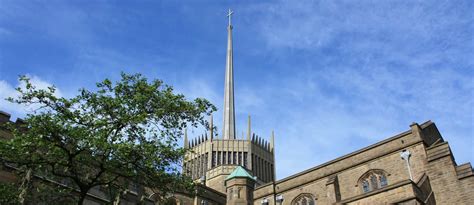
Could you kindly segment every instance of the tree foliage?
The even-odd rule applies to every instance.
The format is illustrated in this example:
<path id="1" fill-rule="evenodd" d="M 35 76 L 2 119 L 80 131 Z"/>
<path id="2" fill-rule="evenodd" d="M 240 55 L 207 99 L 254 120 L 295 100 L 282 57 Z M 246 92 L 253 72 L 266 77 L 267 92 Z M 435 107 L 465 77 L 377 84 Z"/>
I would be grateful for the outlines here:
<path id="1" fill-rule="evenodd" d="M 148 188 L 153 191 L 155 196 L 164 196 L 178 189 L 186 189 L 191 185 L 190 180 L 179 173 L 179 166 L 186 150 L 178 146 L 177 142 L 186 126 L 208 126 L 204 117 L 217 109 L 211 103 L 204 99 L 199 98 L 189 101 L 183 95 L 175 93 L 172 87 L 166 85 L 160 80 L 149 81 L 140 74 L 129 75 L 122 73 L 120 81 L 114 83 L 107 79 L 97 84 L 97 89 L 93 91 L 85 89 L 79 90 L 79 94 L 71 98 L 59 97 L 55 95 L 55 88 L 38 89 L 24 76 L 19 78 L 27 86 L 17 89 L 20 94 L 18 98 L 8 98 L 11 102 L 29 106 L 33 105 L 37 108 L 24 119 L 24 126 L 10 125 L 9 129 L 13 132 L 13 139 L 0 142 L 0 156 L 4 162 L 14 164 L 24 170 L 31 169 L 34 174 L 44 176 L 68 185 L 79 191 L 79 205 L 93 187 L 111 187 L 120 192 L 135 187 L 142 187 Z"/>

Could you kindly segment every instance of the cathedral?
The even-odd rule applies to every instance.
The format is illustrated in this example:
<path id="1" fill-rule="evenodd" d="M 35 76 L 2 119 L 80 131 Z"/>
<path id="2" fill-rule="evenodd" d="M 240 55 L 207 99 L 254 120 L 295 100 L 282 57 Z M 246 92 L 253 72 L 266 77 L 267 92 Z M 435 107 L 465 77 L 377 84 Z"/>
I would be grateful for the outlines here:
<path id="1" fill-rule="evenodd" d="M 274 139 L 273 132 L 269 143 L 251 131 L 251 120 L 249 115 L 246 139 L 237 139 L 235 125 L 233 69 L 232 27 L 230 19 L 233 12 L 229 11 L 228 39 L 226 63 L 225 86 L 223 112 L 223 132 L 221 136 L 214 138 L 214 129 L 212 115 L 210 122 L 210 135 L 201 136 L 189 142 L 186 133 L 184 141 L 184 147 L 192 149 L 185 158 L 183 166 L 184 173 L 188 174 L 195 180 L 205 181 L 206 186 L 211 187 L 219 192 L 226 193 L 226 188 L 223 183 L 228 176 L 238 167 L 240 166 L 250 171 L 255 178 L 257 184 L 261 184 L 268 183 L 275 180 L 274 161 L 274 154 L 273 150 L 274 144 Z"/>
<path id="2" fill-rule="evenodd" d="M 233 59 L 231 11 L 229 11 L 228 35 L 224 92 L 223 119 L 222 133 L 215 133 L 212 116 L 211 115 L 209 133 L 188 140 L 188 134 L 184 136 L 184 147 L 190 149 L 183 161 L 183 173 L 191 177 L 197 184 L 195 193 L 175 193 L 170 196 L 171 202 L 178 205 L 296 205 L 339 204 L 463 204 L 474 204 L 474 172 L 470 163 L 457 164 L 448 142 L 443 138 L 434 122 L 411 123 L 406 130 L 386 139 L 327 162 L 276 181 L 275 174 L 275 138 L 273 132 L 264 138 L 252 132 L 251 120 L 249 116 L 245 137 L 237 138 L 235 125 Z M 111 200 L 98 189 L 91 191 L 85 204 L 111 204 Z M 9 170 L 0 170 L 0 182 L 14 180 Z M 137 195 L 133 190 L 121 204 L 135 204 Z M 10 114 L 0 111 L 0 123 L 10 122 Z M 159 203 L 150 198 L 145 203 L 151 205 Z M 0 137 L 9 135 L 6 130 L 0 130 Z"/>
<path id="3" fill-rule="evenodd" d="M 213 132 L 213 121 L 211 116 L 209 133 L 189 141 L 186 134 L 183 146 L 192 150 L 186 155 L 183 165 L 183 173 L 192 177 L 199 186 L 197 196 L 192 197 L 185 194 L 175 193 L 176 204 L 187 205 L 216 205 L 220 204 L 237 205 L 305 205 L 328 204 L 474 204 L 474 173 L 470 163 L 457 165 L 448 143 L 440 134 L 434 122 L 412 123 L 407 130 L 394 136 L 338 158 L 279 180 L 275 180 L 275 171 L 274 134 L 272 133 L 269 142 L 252 132 L 250 116 L 248 120 L 246 139 L 237 139 L 235 131 L 233 61 L 231 11 L 229 11 L 228 35 L 225 76 L 222 136 Z"/>

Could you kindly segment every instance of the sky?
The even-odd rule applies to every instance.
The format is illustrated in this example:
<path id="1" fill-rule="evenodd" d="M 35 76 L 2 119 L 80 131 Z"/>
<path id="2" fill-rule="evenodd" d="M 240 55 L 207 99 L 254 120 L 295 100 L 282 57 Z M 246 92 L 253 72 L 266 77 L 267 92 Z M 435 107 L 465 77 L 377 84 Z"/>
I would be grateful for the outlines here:
<path id="1" fill-rule="evenodd" d="M 434 121 L 445 140 L 449 142 L 458 164 L 474 161 L 474 32 L 473 1 L 315 1 L 129 1 L 54 1 L 0 0 L 0 109 L 12 114 L 12 119 L 25 116 L 29 109 L 6 102 L 3 98 L 16 95 L 14 88 L 19 86 L 18 75 L 28 75 L 38 87 L 57 86 L 60 96 L 74 96 L 79 88 L 94 89 L 95 83 L 106 78 L 118 80 L 121 72 L 141 73 L 150 79 L 160 79 L 191 99 L 198 97 L 207 98 L 220 109 L 213 116 L 220 133 L 221 129 L 227 31 L 227 8 L 234 9 L 233 19 L 235 98 L 237 133 L 245 132 L 247 116 L 251 114 L 253 131 L 267 140 L 275 130 L 277 179 L 283 178 L 357 150 L 407 130 L 412 122 L 422 123 L 428 120 Z M 192 137 L 202 134 L 198 128 L 188 132 Z"/>

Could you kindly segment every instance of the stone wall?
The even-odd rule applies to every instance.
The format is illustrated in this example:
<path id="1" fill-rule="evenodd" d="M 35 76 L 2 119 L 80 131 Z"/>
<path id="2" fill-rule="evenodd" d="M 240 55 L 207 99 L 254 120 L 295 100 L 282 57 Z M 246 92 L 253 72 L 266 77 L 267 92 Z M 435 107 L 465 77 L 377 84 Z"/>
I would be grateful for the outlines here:
<path id="1" fill-rule="evenodd" d="M 355 152 L 278 181 L 258 187 L 254 193 L 254 204 L 261 204 L 262 199 L 268 199 L 273 205 L 276 195 L 282 195 L 284 199 L 282 205 L 289 204 L 301 194 L 311 194 L 319 204 L 329 204 L 337 202 L 353 203 L 358 204 L 386 203 L 425 204 L 433 204 L 435 200 L 438 204 L 453 203 L 463 204 L 474 200 L 473 195 L 468 192 L 474 189 L 474 175 L 470 164 L 457 166 L 449 149 L 449 145 L 444 141 L 434 123 L 429 121 L 421 125 L 415 124 L 410 125 L 410 130 Z M 365 194 L 359 182 L 360 177 L 371 170 L 382 170 L 386 173 L 388 186 Z M 405 160 L 401 159 L 400 154 L 403 150 L 411 152 L 410 164 L 413 180 L 411 180 Z M 423 179 L 425 181 L 419 185 L 413 183 Z M 394 189 L 393 185 L 397 185 Z"/>
<path id="2" fill-rule="evenodd" d="M 440 204 L 468 204 L 474 202 L 474 196 L 473 192 L 474 188 L 474 175 L 470 164 L 465 164 L 461 166 L 457 166 L 448 144 L 447 141 L 428 148 L 427 150 L 428 158 L 427 174 L 430 176 L 431 185 L 434 193 L 436 202 Z M 461 172 L 459 168 L 464 168 L 464 171 Z"/>

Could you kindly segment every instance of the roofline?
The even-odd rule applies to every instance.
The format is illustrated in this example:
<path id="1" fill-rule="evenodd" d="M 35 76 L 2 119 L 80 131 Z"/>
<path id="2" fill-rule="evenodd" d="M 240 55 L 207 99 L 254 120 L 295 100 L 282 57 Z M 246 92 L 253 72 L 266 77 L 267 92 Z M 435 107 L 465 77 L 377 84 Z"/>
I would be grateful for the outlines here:
<path id="1" fill-rule="evenodd" d="M 234 170 L 234 171 L 229 174 L 224 181 L 226 182 L 227 181 L 231 179 L 238 178 L 248 178 L 253 180 L 256 181 L 254 177 L 255 176 L 250 175 L 250 173 L 248 173 L 249 170 L 242 166 L 238 165 Z M 232 176 L 233 173 L 238 169 L 240 168 L 243 169 L 245 171 L 246 175 L 247 176 Z"/>
<path id="2" fill-rule="evenodd" d="M 335 159 L 316 166 L 295 174 L 289 176 L 279 180 L 275 181 L 275 185 L 291 179 L 305 174 L 321 168 L 328 165 L 335 163 L 342 160 L 353 156 L 361 153 L 368 150 L 382 145 L 395 140 L 412 133 L 412 130 L 408 130 L 401 133 L 384 140 L 380 141 L 376 143 L 347 154 Z M 428 120 L 420 125 L 421 128 L 425 128 L 435 123 L 430 120 Z M 264 187 L 274 182 L 268 182 L 270 183 L 260 185 L 259 187 Z"/>

